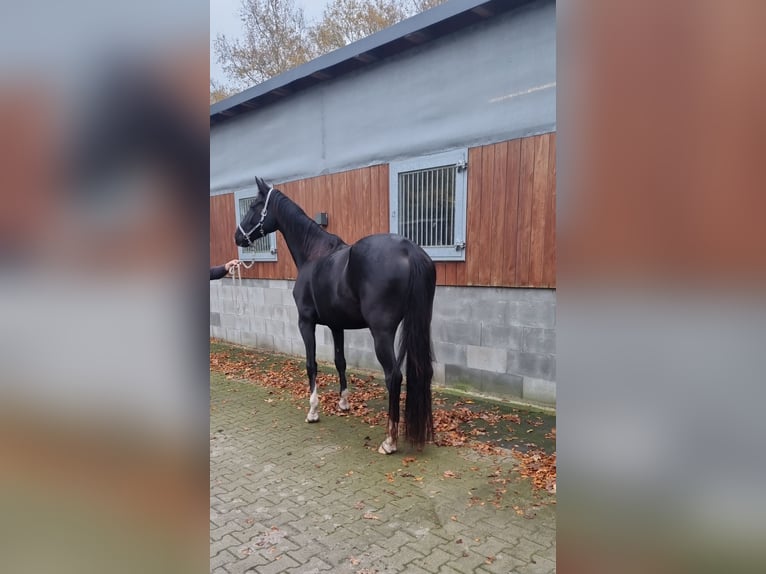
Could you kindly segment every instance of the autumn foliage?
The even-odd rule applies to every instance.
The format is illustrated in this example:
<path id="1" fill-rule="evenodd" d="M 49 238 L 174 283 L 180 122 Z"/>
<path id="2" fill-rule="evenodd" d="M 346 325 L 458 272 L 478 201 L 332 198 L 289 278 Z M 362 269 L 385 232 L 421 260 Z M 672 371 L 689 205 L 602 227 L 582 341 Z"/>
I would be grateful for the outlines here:
<path id="1" fill-rule="evenodd" d="M 501 448 L 486 438 L 489 429 L 507 429 L 507 434 L 529 433 L 536 427 L 542 425 L 542 419 L 527 416 L 522 420 L 522 413 L 505 413 L 477 404 L 474 400 L 449 398 L 436 394 L 434 400 L 434 444 L 440 446 L 467 447 L 484 454 L 509 454 L 508 450 Z M 308 405 L 309 392 L 304 365 L 295 359 L 226 346 L 228 350 L 213 350 L 210 354 L 210 369 L 231 378 L 244 379 L 280 391 L 283 397 L 295 402 L 298 408 L 304 408 Z M 367 425 L 385 427 L 387 416 L 387 392 L 384 384 L 371 374 L 362 376 L 347 372 L 350 395 L 350 412 L 341 411 L 338 406 L 338 386 L 336 373 L 320 372 L 317 376 L 321 413 L 325 416 L 352 416 L 360 418 Z M 518 470 L 521 476 L 529 478 L 534 488 L 552 493 L 556 492 L 556 453 L 549 454 L 533 442 L 516 442 L 510 453 L 518 462 Z M 555 428 L 545 434 L 545 439 L 555 440 Z M 522 422 L 528 429 L 524 432 Z M 401 393 L 404 402 L 406 393 Z"/>

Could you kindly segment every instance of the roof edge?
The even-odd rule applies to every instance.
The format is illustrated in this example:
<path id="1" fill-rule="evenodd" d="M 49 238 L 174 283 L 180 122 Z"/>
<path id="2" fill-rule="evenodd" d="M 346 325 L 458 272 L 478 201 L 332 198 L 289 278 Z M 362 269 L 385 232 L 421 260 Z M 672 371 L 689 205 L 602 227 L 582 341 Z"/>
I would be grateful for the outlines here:
<path id="1" fill-rule="evenodd" d="M 474 12 L 479 18 L 488 19 L 500 12 L 505 12 L 531 2 L 531 0 L 448 0 L 442 4 L 418 14 L 343 47 L 318 57 L 295 68 L 291 69 L 243 91 L 211 105 L 210 110 L 211 122 L 232 115 L 239 115 L 233 109 L 242 106 L 248 108 L 247 104 L 265 96 L 285 89 L 285 87 L 299 80 L 309 78 L 335 66 L 363 57 L 366 53 L 412 36 L 428 28 L 450 20 L 468 12 Z M 436 39 L 428 36 L 424 41 L 416 41 L 405 49 L 410 49 Z M 324 80 L 318 79 L 314 84 Z"/>

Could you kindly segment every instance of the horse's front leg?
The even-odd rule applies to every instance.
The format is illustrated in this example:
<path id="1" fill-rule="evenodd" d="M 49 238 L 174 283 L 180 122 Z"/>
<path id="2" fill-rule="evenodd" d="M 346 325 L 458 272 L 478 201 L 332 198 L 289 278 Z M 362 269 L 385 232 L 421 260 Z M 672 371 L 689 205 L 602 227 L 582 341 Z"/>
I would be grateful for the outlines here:
<path id="1" fill-rule="evenodd" d="M 299 319 L 299 329 L 305 345 L 306 351 L 306 366 L 310 392 L 309 411 L 306 418 L 306 422 L 310 423 L 319 421 L 319 415 L 318 410 L 319 402 L 316 384 L 317 366 L 315 356 L 316 349 L 315 338 L 315 324 L 311 322 Z"/>
<path id="2" fill-rule="evenodd" d="M 339 375 L 340 390 L 339 409 L 344 412 L 350 409 L 348 398 L 349 392 L 347 388 L 346 371 L 346 362 L 344 354 L 344 331 L 341 329 L 333 329 L 332 333 L 334 344 L 335 365 Z"/>

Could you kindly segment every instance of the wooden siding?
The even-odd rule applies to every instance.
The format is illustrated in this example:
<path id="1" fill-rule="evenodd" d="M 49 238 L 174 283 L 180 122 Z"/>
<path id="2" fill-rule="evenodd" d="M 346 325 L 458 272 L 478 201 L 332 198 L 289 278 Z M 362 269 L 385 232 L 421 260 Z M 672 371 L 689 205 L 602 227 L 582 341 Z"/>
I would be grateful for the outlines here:
<path id="1" fill-rule="evenodd" d="M 555 133 L 469 148 L 466 254 L 466 262 L 436 262 L 437 284 L 462 286 L 469 285 L 517 287 L 555 287 L 556 250 L 555 246 L 556 168 Z M 384 164 L 279 184 L 279 189 L 299 204 L 310 217 L 323 210 L 329 214 L 328 230 L 350 243 L 370 234 L 389 231 L 389 166 Z M 211 265 L 218 265 L 238 256 L 232 236 L 236 227 L 233 193 L 210 197 Z M 278 262 L 257 262 L 251 269 L 243 271 L 243 278 L 295 279 L 296 271 L 283 237 L 277 234 Z"/>

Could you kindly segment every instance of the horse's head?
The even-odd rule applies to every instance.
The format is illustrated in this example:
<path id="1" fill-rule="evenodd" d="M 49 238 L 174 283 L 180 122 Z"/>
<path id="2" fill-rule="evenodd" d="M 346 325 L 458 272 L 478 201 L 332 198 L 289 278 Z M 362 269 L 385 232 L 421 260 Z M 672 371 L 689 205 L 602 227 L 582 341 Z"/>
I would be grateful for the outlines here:
<path id="1" fill-rule="evenodd" d="M 258 192 L 249 209 L 240 222 L 234 236 L 235 242 L 239 247 L 249 247 L 259 238 L 277 230 L 278 224 L 273 210 L 274 190 L 260 178 L 256 177 Z"/>

